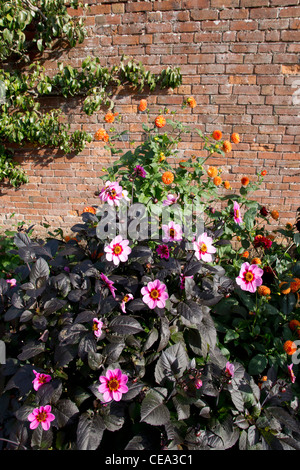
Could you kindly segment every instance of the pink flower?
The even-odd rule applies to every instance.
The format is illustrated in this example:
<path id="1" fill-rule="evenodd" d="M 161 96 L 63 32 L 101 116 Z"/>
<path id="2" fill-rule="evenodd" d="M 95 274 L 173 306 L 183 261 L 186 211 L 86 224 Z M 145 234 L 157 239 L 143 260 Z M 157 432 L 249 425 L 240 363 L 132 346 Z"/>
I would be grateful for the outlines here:
<path id="1" fill-rule="evenodd" d="M 127 294 L 123 297 L 121 305 L 121 311 L 122 309 L 123 313 L 126 313 L 126 306 L 125 308 L 126 303 L 134 298 L 135 297 L 131 294 Z"/>
<path id="2" fill-rule="evenodd" d="M 293 371 L 293 364 L 291 364 L 287 366 L 288 368 L 288 372 L 290 376 L 290 378 L 293 384 L 294 382 L 295 384 L 296 378 L 296 377 Z"/>
<path id="3" fill-rule="evenodd" d="M 195 388 L 198 389 L 200 389 L 202 387 L 203 383 L 201 379 L 199 378 L 195 380 L 194 385 L 195 383 Z"/>
<path id="4" fill-rule="evenodd" d="M 143 302 L 147 304 L 150 309 L 154 309 L 157 305 L 158 308 L 164 308 L 167 299 L 169 297 L 166 291 L 166 285 L 160 282 L 158 279 L 154 281 L 150 281 L 146 286 L 141 289 L 141 293 L 143 296 Z"/>
<path id="5" fill-rule="evenodd" d="M 106 253 L 106 257 L 107 261 L 113 261 L 114 265 L 118 266 L 120 262 L 125 262 L 128 260 L 128 256 L 131 252 L 131 248 L 127 245 L 129 245 L 129 240 L 123 240 L 122 236 L 120 235 L 119 235 L 113 239 L 109 245 L 104 248 L 104 250 Z"/>
<path id="6" fill-rule="evenodd" d="M 195 251 L 195 255 L 198 260 L 202 260 L 205 262 L 210 262 L 212 261 L 212 257 L 211 255 L 216 252 L 216 248 L 213 245 L 213 240 L 212 238 L 208 236 L 206 232 L 205 232 L 199 236 L 197 240 L 193 242 L 193 247 Z"/>
<path id="7" fill-rule="evenodd" d="M 163 201 L 163 206 L 168 206 L 176 203 L 180 196 L 179 195 L 169 194 L 167 195 L 167 199 Z"/>
<path id="8" fill-rule="evenodd" d="M 112 286 L 114 286 L 114 282 L 108 279 L 108 277 L 102 273 L 101 272 L 100 277 L 104 284 L 110 291 L 114 298 L 115 298 L 115 294 L 116 288 Z"/>
<path id="9" fill-rule="evenodd" d="M 32 413 L 31 412 L 28 416 L 28 420 L 32 423 L 30 425 L 30 429 L 34 429 L 38 427 L 40 423 L 45 431 L 49 430 L 51 421 L 55 420 L 55 416 L 51 413 L 51 408 L 50 404 L 45 406 L 40 406 L 39 408 L 35 408 Z"/>
<path id="10" fill-rule="evenodd" d="M 226 364 L 225 369 L 225 374 L 231 378 L 235 377 L 234 376 L 234 373 L 235 369 L 234 365 L 228 361 Z"/>
<path id="11" fill-rule="evenodd" d="M 17 283 L 16 279 L 7 279 L 6 282 L 10 284 L 11 287 L 15 287 Z"/>
<path id="12" fill-rule="evenodd" d="M 103 323 L 102 321 L 97 319 L 98 318 L 93 318 L 93 326 L 92 328 L 94 332 L 94 334 L 98 339 L 101 336 L 102 332 Z"/>
<path id="13" fill-rule="evenodd" d="M 242 264 L 239 275 L 236 279 L 236 283 L 240 286 L 241 289 L 253 293 L 255 292 L 258 286 L 262 285 L 262 276 L 264 272 L 258 265 L 251 265 L 247 262 Z"/>
<path id="14" fill-rule="evenodd" d="M 239 225 L 241 225 L 243 222 L 242 218 L 240 214 L 240 208 L 239 204 L 235 201 L 234 202 L 233 210 L 234 212 L 234 221 Z"/>
<path id="15" fill-rule="evenodd" d="M 34 390 L 36 390 L 37 391 L 42 385 L 51 381 L 52 377 L 48 374 L 39 373 L 34 370 L 33 371 L 34 375 L 35 373 L 36 378 L 32 381 Z"/>
<path id="16" fill-rule="evenodd" d="M 128 393 L 128 388 L 126 384 L 128 380 L 127 375 L 123 374 L 120 369 L 116 369 L 112 370 L 109 370 L 106 372 L 106 376 L 100 376 L 99 379 L 101 384 L 98 388 L 99 392 L 103 394 L 103 398 L 104 402 L 108 402 L 112 400 L 119 401 L 121 400 L 123 394 Z"/>
<path id="17" fill-rule="evenodd" d="M 107 181 L 104 187 L 101 191 L 99 195 L 100 200 L 103 202 L 107 202 L 109 205 L 114 206 L 119 206 L 120 202 L 120 201 L 124 196 L 126 200 L 127 198 L 127 191 L 124 191 L 121 186 L 117 182 L 113 182 Z"/>
<path id="18" fill-rule="evenodd" d="M 185 289 L 185 279 L 193 279 L 193 275 L 189 276 L 185 276 L 182 274 L 180 274 L 180 289 L 183 290 Z"/>
<path id="19" fill-rule="evenodd" d="M 164 242 L 181 241 L 182 239 L 182 230 L 180 225 L 176 224 L 172 221 L 167 225 L 163 225 L 162 228 L 164 232 L 164 237 L 163 235 L 162 239 Z"/>
<path id="20" fill-rule="evenodd" d="M 170 254 L 169 249 L 167 245 L 159 245 L 156 249 L 158 255 L 162 260 L 162 258 L 169 259 Z"/>

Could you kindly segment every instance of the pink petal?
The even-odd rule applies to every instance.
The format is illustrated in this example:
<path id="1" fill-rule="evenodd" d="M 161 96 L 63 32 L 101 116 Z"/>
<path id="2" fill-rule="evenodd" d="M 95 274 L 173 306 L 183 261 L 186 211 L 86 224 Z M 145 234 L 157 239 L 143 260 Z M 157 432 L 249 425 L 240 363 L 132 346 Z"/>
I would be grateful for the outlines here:
<path id="1" fill-rule="evenodd" d="M 120 401 L 122 397 L 122 393 L 119 391 L 113 391 L 112 394 L 114 400 L 116 401 Z"/>

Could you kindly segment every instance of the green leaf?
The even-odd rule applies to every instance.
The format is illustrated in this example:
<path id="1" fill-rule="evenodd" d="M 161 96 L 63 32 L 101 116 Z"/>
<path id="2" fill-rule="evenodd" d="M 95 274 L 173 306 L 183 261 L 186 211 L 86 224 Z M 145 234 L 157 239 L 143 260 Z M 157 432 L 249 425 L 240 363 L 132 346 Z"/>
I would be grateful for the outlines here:
<path id="1" fill-rule="evenodd" d="M 165 389 L 159 389 L 155 390 L 152 390 L 147 394 L 142 403 L 141 408 L 141 421 L 147 423 L 151 425 L 156 426 L 164 425 L 170 421 L 170 413 L 168 409 L 164 403 L 165 398 L 162 393 L 165 392 Z"/>
<path id="2" fill-rule="evenodd" d="M 260 374 L 264 371 L 267 366 L 268 362 L 268 360 L 266 356 L 261 354 L 258 354 L 252 358 L 249 363 L 248 367 L 248 371 L 250 375 L 256 375 Z"/>

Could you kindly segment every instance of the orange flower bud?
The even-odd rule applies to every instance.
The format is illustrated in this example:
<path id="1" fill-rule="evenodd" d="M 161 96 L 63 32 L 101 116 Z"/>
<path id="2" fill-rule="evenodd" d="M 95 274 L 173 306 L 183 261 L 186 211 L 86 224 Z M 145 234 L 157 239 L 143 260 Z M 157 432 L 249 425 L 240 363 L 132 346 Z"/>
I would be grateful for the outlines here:
<path id="1" fill-rule="evenodd" d="M 140 100 L 140 102 L 138 108 L 139 111 L 144 112 L 147 108 L 147 101 L 144 99 Z"/>
<path id="2" fill-rule="evenodd" d="M 162 116 L 157 116 L 155 120 L 155 124 L 157 128 L 161 128 L 165 126 L 166 124 L 166 119 Z"/>
<path id="3" fill-rule="evenodd" d="M 212 135 L 215 140 L 220 140 L 222 137 L 222 132 L 219 130 L 215 130 Z"/>
<path id="4" fill-rule="evenodd" d="M 222 178 L 219 176 L 215 176 L 213 180 L 213 183 L 217 186 L 221 185 L 222 183 Z"/>
<path id="5" fill-rule="evenodd" d="M 262 285 L 258 287 L 258 294 L 262 296 L 269 296 L 271 293 L 271 291 L 269 287 Z"/>
<path id="6" fill-rule="evenodd" d="M 171 184 L 174 180 L 174 174 L 172 172 L 168 171 L 167 171 L 162 175 L 162 179 L 163 183 L 167 185 Z"/>
<path id="7" fill-rule="evenodd" d="M 212 166 L 208 168 L 207 173 L 209 177 L 213 178 L 217 176 L 218 174 L 218 169 L 215 167 Z"/>
<path id="8" fill-rule="evenodd" d="M 238 143 L 240 142 L 240 137 L 238 133 L 233 133 L 231 136 L 231 140 L 232 142 L 237 144 Z"/>
<path id="9" fill-rule="evenodd" d="M 225 153 L 229 153 L 232 149 L 232 145 L 231 145 L 230 141 L 224 141 L 223 146 L 223 150 Z"/>

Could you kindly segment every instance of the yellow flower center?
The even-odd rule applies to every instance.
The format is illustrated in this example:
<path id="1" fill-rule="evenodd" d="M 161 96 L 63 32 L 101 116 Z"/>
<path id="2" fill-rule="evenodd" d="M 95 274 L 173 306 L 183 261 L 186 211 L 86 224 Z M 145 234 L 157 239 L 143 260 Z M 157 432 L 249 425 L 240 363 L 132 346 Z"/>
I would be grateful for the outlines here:
<path id="1" fill-rule="evenodd" d="M 118 245 L 118 244 L 114 246 L 113 251 L 115 255 L 119 255 L 122 251 L 122 249 L 121 245 Z"/>
<path id="2" fill-rule="evenodd" d="M 239 209 L 236 209 L 235 214 L 238 219 L 239 216 Z"/>
<path id="3" fill-rule="evenodd" d="M 46 378 L 44 376 L 40 376 L 38 379 L 38 381 L 41 385 L 42 384 L 46 383 Z"/>
<path id="4" fill-rule="evenodd" d="M 159 296 L 159 291 L 157 289 L 153 289 L 150 294 L 150 297 L 153 299 L 157 299 Z"/>
<path id="5" fill-rule="evenodd" d="M 252 281 L 254 277 L 252 273 L 248 271 L 245 275 L 245 280 L 248 282 Z"/>
<path id="6" fill-rule="evenodd" d="M 125 303 L 128 302 L 129 298 L 128 294 L 127 296 L 126 294 L 123 299 L 123 300 Z"/>
<path id="7" fill-rule="evenodd" d="M 114 197 L 116 196 L 116 192 L 113 188 L 113 190 L 111 190 L 111 196 Z"/>
<path id="8" fill-rule="evenodd" d="M 47 418 L 47 413 L 45 412 L 39 412 L 36 417 L 37 421 L 41 422 L 45 422 Z"/>
<path id="9" fill-rule="evenodd" d="M 205 243 L 202 243 L 200 247 L 200 250 L 202 253 L 206 253 L 207 251 L 207 247 Z"/>
<path id="10" fill-rule="evenodd" d="M 95 321 L 93 324 L 92 330 L 93 328 L 93 331 L 98 331 L 98 325 Z"/>
<path id="11" fill-rule="evenodd" d="M 173 237 L 175 236 L 175 231 L 172 227 L 169 231 L 170 236 Z"/>
<path id="12" fill-rule="evenodd" d="M 114 391 L 118 390 L 119 386 L 119 381 L 115 378 L 111 379 L 108 383 L 108 387 L 110 391 Z"/>

